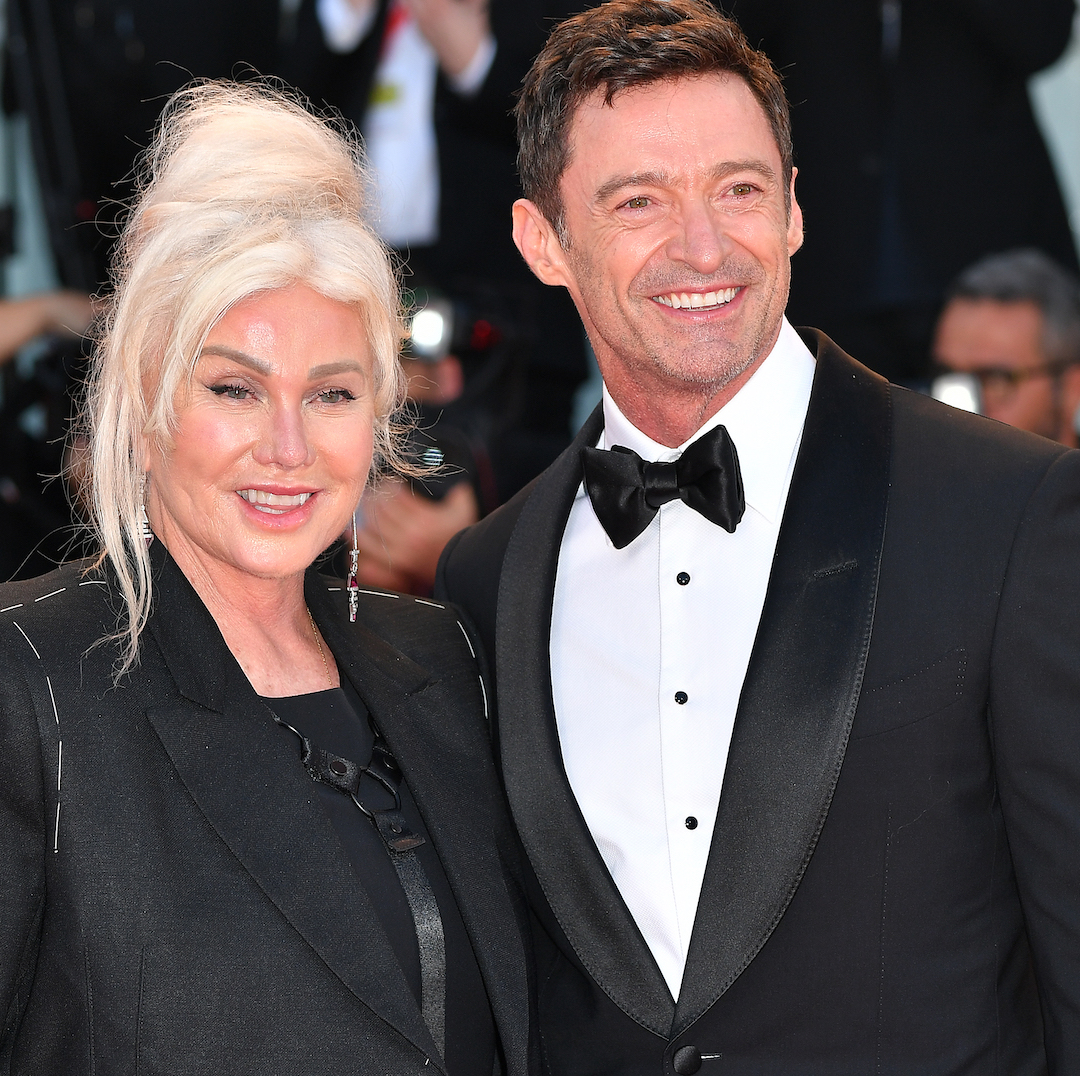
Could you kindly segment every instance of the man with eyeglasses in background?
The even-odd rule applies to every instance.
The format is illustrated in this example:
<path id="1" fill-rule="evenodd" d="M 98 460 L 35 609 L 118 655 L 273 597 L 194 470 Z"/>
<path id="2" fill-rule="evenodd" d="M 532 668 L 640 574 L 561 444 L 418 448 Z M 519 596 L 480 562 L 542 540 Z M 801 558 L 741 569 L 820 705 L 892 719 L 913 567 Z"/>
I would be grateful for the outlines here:
<path id="1" fill-rule="evenodd" d="M 936 328 L 932 352 L 939 375 L 932 386 L 935 397 L 1076 448 L 1080 440 L 1080 282 L 1040 250 L 1022 249 L 985 257 L 964 271 L 954 283 Z"/>

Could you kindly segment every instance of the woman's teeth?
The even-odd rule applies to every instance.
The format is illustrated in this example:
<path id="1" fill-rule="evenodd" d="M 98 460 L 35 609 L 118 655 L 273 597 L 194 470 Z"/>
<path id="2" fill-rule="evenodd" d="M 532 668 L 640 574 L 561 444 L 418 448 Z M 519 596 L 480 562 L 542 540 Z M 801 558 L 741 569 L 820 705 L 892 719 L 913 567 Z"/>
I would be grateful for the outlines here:
<path id="1" fill-rule="evenodd" d="M 279 495 L 256 489 L 243 489 L 238 491 L 239 495 L 260 511 L 272 514 L 281 514 L 304 504 L 312 493 L 302 493 L 294 495 Z"/>

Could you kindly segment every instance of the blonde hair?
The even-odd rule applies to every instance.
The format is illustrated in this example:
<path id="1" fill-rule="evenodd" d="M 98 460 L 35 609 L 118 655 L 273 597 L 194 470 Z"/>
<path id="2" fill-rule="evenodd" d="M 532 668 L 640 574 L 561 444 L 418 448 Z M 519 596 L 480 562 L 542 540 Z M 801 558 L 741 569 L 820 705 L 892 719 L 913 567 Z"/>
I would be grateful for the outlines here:
<path id="1" fill-rule="evenodd" d="M 175 429 L 175 399 L 193 370 L 209 330 L 232 305 L 256 293 L 302 283 L 329 298 L 354 306 L 362 315 L 374 364 L 375 416 L 373 467 L 407 467 L 401 456 L 403 377 L 397 358 L 403 333 L 398 283 L 386 249 L 363 220 L 365 176 L 357 139 L 339 124 L 315 116 L 293 98 L 268 85 L 206 82 L 183 88 L 167 103 L 144 161 L 139 190 L 118 243 L 113 266 L 114 299 L 104 321 L 93 359 L 82 430 L 89 436 L 91 528 L 117 578 L 127 617 L 114 637 L 122 644 L 118 671 L 125 672 L 137 661 L 139 639 L 151 608 L 151 569 L 147 546 L 139 530 L 147 442 L 169 449 Z"/>

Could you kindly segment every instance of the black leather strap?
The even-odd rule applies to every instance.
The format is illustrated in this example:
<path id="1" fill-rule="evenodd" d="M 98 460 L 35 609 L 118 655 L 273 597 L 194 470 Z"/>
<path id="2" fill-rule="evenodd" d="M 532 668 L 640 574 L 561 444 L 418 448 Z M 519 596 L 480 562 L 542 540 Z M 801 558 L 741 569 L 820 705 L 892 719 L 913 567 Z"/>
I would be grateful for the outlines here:
<path id="1" fill-rule="evenodd" d="M 410 827 L 401 809 L 400 790 L 401 774 L 386 743 L 377 729 L 371 762 L 366 767 L 321 749 L 301 733 L 274 714 L 274 721 L 293 732 L 301 741 L 301 760 L 310 777 L 350 796 L 356 805 L 373 824 L 378 832 L 399 880 L 413 920 L 418 945 L 421 980 L 421 1011 L 441 1057 L 445 1056 L 446 955 L 443 922 L 434 891 L 415 849 L 426 843 L 425 838 Z M 366 774 L 383 786 L 394 797 L 394 807 L 372 812 L 359 798 L 361 778 Z"/>

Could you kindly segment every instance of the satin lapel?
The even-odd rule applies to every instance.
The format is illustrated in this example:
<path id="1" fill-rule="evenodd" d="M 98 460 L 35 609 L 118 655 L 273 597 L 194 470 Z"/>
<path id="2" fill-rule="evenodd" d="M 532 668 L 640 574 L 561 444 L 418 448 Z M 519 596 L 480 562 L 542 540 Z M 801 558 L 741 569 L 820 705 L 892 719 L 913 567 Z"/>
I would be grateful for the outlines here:
<path id="1" fill-rule="evenodd" d="M 764 608 L 737 713 L 712 843 L 672 1034 L 680 1034 L 721 996 L 765 943 L 793 897 L 826 819 L 859 696 L 873 620 L 888 500 L 891 426 L 888 383 L 844 355 L 824 336 L 803 331 L 809 346 L 817 351 L 818 366 L 800 451 L 786 506 Z"/>
<path id="2" fill-rule="evenodd" d="M 558 554 L 565 526 L 581 477 L 580 448 L 595 443 L 602 428 L 602 411 L 598 407 L 573 443 L 537 483 L 522 510 L 505 554 L 499 590 L 496 653 L 501 764 L 513 815 L 534 870 L 554 914 L 582 964 L 616 1005 L 647 1029 L 667 1037 L 675 1007 L 666 983 L 596 848 L 565 775 L 559 744 L 551 690 L 549 636 Z"/>
<path id="3" fill-rule="evenodd" d="M 438 1065 L 439 1055 L 371 903 L 356 878 L 299 759 L 298 748 L 274 726 L 270 711 L 260 702 L 226 648 L 213 621 L 171 560 L 156 579 L 156 607 L 168 612 L 151 620 L 151 630 L 181 691 L 191 702 L 147 710 L 149 719 L 181 779 L 203 815 L 262 891 L 340 980 L 369 1008 Z M 401 692 L 415 686 L 406 680 Z"/>
<path id="4" fill-rule="evenodd" d="M 490 821 L 506 809 L 499 799 L 498 782 L 482 717 L 483 701 L 478 678 L 464 689 L 460 680 L 445 683 L 435 679 L 362 625 L 363 611 L 355 625 L 344 617 L 346 594 L 329 592 L 325 583 L 309 573 L 307 599 L 339 666 L 371 712 L 407 778 L 410 789 L 437 849 L 480 966 L 511 1072 L 527 1070 L 528 1014 L 522 1002 L 528 995 L 526 955 Z M 373 597 L 365 600 L 410 602 L 410 598 Z M 474 713 L 461 712 L 471 704 Z"/>

